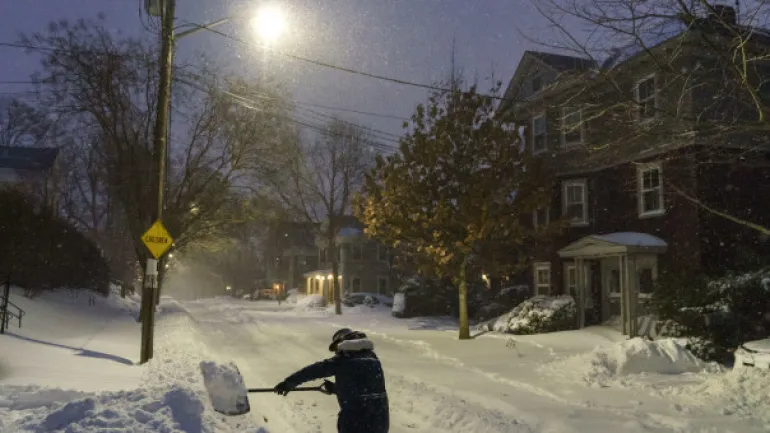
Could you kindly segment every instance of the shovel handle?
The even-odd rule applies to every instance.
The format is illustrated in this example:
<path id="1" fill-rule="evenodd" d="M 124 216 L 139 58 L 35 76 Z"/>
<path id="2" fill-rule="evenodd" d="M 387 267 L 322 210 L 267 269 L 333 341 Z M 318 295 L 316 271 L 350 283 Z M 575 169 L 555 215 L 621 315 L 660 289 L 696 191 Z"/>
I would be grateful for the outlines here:
<path id="1" fill-rule="evenodd" d="M 297 387 L 290 390 L 290 392 L 301 391 L 322 391 L 321 386 L 316 386 L 314 387 Z M 249 393 L 261 393 L 274 392 L 274 388 L 251 388 L 246 390 Z"/>

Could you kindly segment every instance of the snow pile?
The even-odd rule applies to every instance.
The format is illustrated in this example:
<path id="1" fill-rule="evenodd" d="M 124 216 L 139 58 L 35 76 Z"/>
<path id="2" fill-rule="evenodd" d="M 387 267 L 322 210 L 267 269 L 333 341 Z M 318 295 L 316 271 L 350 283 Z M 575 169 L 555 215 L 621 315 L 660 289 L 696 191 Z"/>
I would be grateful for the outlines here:
<path id="1" fill-rule="evenodd" d="M 705 407 L 720 407 L 723 415 L 735 415 L 745 418 L 758 419 L 765 423 L 770 423 L 770 411 L 767 403 L 770 399 L 770 371 L 756 368 L 738 368 L 724 374 L 714 375 L 695 385 L 680 387 L 673 387 L 666 389 L 663 393 L 680 401 L 688 400 Z"/>
<path id="2" fill-rule="evenodd" d="M 143 370 L 142 386 L 130 390 L 91 393 L 45 388 L 36 385 L 20 386 L 0 385 L 0 431 L 23 431 L 44 432 L 61 430 L 70 433 L 102 431 L 213 433 L 223 431 L 257 431 L 259 426 L 249 424 L 249 420 L 224 418 L 214 412 L 206 392 L 200 370 L 200 362 L 210 358 L 198 335 L 197 325 L 178 303 L 163 298 L 156 324 L 154 357 L 147 365 L 134 367 Z M 72 362 L 69 357 L 61 359 L 60 363 Z"/>
<path id="3" fill-rule="evenodd" d="M 4 396 L 0 401 L 0 413 L 6 409 L 10 414 L 0 417 L 0 431 L 14 431 L 25 430 L 46 432 L 66 429 L 65 432 L 120 431 L 145 432 L 155 431 L 172 432 L 202 432 L 211 430 L 204 428 L 204 404 L 200 397 L 191 389 L 179 386 L 173 386 L 164 392 L 158 392 L 148 389 L 102 393 L 83 396 L 77 393 L 54 390 L 52 394 L 58 394 L 56 401 L 50 398 L 52 391 L 33 386 L 27 387 L 0 387 L 0 393 Z"/>
<path id="4" fill-rule="evenodd" d="M 570 329 L 574 326 L 576 312 L 574 299 L 570 296 L 566 295 L 554 297 L 539 295 L 524 301 L 508 313 L 487 325 L 487 330 L 517 334 L 529 334 L 560 331 Z"/>
<path id="5" fill-rule="evenodd" d="M 315 310 L 323 308 L 326 304 L 325 300 L 322 295 L 316 294 L 312 294 L 298 300 L 296 304 L 296 309 L 302 311 Z"/>
<path id="6" fill-rule="evenodd" d="M 606 386 L 608 381 L 632 375 L 661 374 L 674 375 L 687 373 L 710 372 L 718 372 L 722 369 L 716 364 L 703 361 L 697 358 L 675 339 L 663 339 L 655 341 L 650 341 L 640 338 L 634 338 L 610 345 L 598 347 L 589 353 L 574 355 L 551 363 L 541 368 L 551 373 L 568 376 L 573 379 L 581 380 L 593 386 Z"/>

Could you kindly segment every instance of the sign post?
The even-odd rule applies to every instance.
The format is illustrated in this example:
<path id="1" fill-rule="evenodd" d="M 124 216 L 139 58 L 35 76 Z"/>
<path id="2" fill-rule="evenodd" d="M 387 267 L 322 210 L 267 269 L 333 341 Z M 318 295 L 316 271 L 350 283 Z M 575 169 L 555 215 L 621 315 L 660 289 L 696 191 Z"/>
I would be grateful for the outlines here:
<path id="1" fill-rule="evenodd" d="M 142 334 L 140 363 L 143 364 L 153 357 L 154 327 L 154 318 L 156 293 L 158 289 L 158 259 L 171 247 L 173 240 L 161 221 L 156 221 L 145 233 L 142 237 L 142 240 L 154 258 L 147 259 L 144 282 L 142 292 L 142 306 L 140 315 L 142 322 Z"/>

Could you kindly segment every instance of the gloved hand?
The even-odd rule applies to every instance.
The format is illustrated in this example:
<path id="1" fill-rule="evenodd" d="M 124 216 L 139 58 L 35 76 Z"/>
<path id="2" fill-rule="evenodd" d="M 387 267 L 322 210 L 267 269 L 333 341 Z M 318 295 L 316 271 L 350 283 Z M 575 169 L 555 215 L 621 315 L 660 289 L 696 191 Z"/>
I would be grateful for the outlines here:
<path id="1" fill-rule="evenodd" d="M 323 384 L 321 386 L 321 392 L 328 395 L 336 394 L 336 387 L 335 383 L 328 380 L 324 380 Z"/>
<path id="2" fill-rule="evenodd" d="M 274 387 L 274 392 L 279 395 L 286 396 L 291 390 L 291 388 L 286 382 L 282 382 L 280 383 Z"/>

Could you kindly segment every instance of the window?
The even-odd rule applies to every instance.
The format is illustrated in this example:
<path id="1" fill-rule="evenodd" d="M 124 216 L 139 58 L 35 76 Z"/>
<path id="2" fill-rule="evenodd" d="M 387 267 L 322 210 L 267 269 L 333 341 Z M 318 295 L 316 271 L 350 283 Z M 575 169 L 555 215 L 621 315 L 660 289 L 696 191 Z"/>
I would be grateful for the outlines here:
<path id="1" fill-rule="evenodd" d="M 536 228 L 547 225 L 550 221 L 550 211 L 549 207 L 543 207 L 533 212 L 533 227 Z"/>
<path id="2" fill-rule="evenodd" d="M 362 245 L 360 244 L 352 244 L 351 247 L 351 259 L 357 261 L 363 260 L 362 259 Z"/>
<path id="3" fill-rule="evenodd" d="M 544 114 L 534 117 L 532 123 L 533 148 L 532 149 L 533 153 L 539 153 L 547 150 L 547 144 L 546 140 L 547 136 L 546 131 L 546 118 Z"/>
<path id="4" fill-rule="evenodd" d="M 642 165 L 638 167 L 638 190 L 639 212 L 639 217 L 658 216 L 665 213 L 661 174 L 661 166 L 657 163 Z"/>
<path id="5" fill-rule="evenodd" d="M 609 293 L 613 296 L 620 296 L 620 273 L 619 269 L 611 269 L 608 278 Z"/>
<path id="6" fill-rule="evenodd" d="M 361 290 L 361 282 L 360 278 L 356 277 L 353 277 L 351 281 L 351 292 L 360 292 Z"/>
<path id="7" fill-rule="evenodd" d="M 378 260 L 380 261 L 387 262 L 388 260 L 388 252 L 387 248 L 383 245 L 378 244 Z"/>
<path id="8" fill-rule="evenodd" d="M 654 290 L 654 276 L 652 268 L 638 269 L 638 276 L 639 292 L 641 296 L 648 296 L 652 294 Z"/>
<path id="9" fill-rule="evenodd" d="M 380 277 L 378 278 L 378 282 L 377 289 L 379 294 L 383 294 L 387 293 L 388 287 L 388 279 L 384 277 Z"/>
<path id="10" fill-rule="evenodd" d="M 320 262 L 323 263 L 327 261 L 326 255 L 327 251 L 324 247 L 323 249 L 320 250 Z"/>
<path id="11" fill-rule="evenodd" d="M 537 75 L 533 77 L 532 78 L 531 83 L 532 89 L 532 93 L 536 93 L 542 89 L 542 77 L 538 75 Z"/>
<path id="12" fill-rule="evenodd" d="M 576 266 L 572 263 L 566 263 L 565 266 L 565 273 L 564 271 L 565 279 L 565 294 L 576 297 L 577 293 L 577 271 Z"/>
<path id="13" fill-rule="evenodd" d="M 534 275 L 535 295 L 546 295 L 550 294 L 551 284 L 551 267 L 550 263 L 546 262 L 534 263 Z"/>
<path id="14" fill-rule="evenodd" d="M 583 132 L 584 128 L 582 116 L 582 109 L 578 108 L 565 108 L 563 112 L 562 121 L 562 147 L 567 148 L 575 147 L 581 145 L 583 141 Z"/>
<path id="15" fill-rule="evenodd" d="M 563 195 L 562 199 L 563 205 L 563 214 L 570 219 L 572 225 L 584 225 L 588 223 L 587 195 L 586 180 L 571 180 L 563 183 Z"/>
<path id="16" fill-rule="evenodd" d="M 656 94 L 656 79 L 655 74 L 639 81 L 636 85 L 636 98 L 638 105 L 638 120 L 641 122 L 648 121 L 656 116 L 657 101 Z"/>

